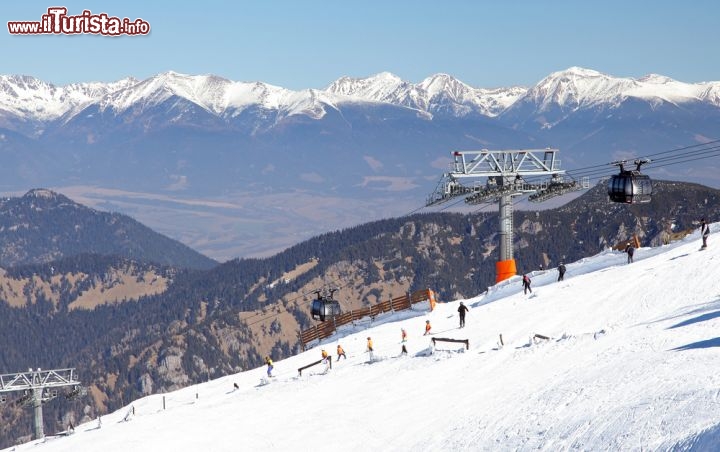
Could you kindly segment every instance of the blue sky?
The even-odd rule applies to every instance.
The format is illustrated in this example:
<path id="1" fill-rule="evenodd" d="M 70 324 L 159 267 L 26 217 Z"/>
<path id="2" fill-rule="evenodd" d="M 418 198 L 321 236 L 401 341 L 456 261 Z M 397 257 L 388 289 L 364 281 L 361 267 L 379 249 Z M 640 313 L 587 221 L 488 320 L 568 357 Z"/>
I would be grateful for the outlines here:
<path id="1" fill-rule="evenodd" d="M 493 1 L 383 1 L 367 0 L 363 2 L 278 0 L 244 2 L 216 0 L 170 3 L 130 0 L 120 2 L 32 0 L 21 2 L 1 2 L 0 11 L 3 27 L 0 37 L 0 74 L 26 74 L 57 84 L 92 81 L 113 81 L 130 75 L 142 79 L 167 70 L 191 74 L 215 74 L 235 81 L 261 81 L 292 89 L 323 88 L 341 76 L 366 77 L 387 70 L 413 83 L 439 72 L 448 73 L 473 86 L 487 88 L 516 85 L 533 85 L 552 72 L 577 65 L 620 77 L 639 77 L 654 72 L 687 82 L 720 80 L 720 60 L 715 55 L 720 38 L 720 1 L 605 1 L 601 2 L 521 0 Z M 66 6 L 70 15 L 79 15 L 85 10 L 133 20 L 139 17 L 150 23 L 151 33 L 146 36 L 107 37 L 98 35 L 11 35 L 7 29 L 7 21 L 38 21 L 50 6 Z"/>

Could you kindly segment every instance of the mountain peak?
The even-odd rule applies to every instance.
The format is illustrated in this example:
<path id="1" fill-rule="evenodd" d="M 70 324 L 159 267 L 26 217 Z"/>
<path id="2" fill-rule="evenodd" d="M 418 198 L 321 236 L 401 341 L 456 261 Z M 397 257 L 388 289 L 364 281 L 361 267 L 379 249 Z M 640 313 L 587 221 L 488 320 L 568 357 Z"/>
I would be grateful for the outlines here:
<path id="1" fill-rule="evenodd" d="M 474 92 L 474 88 L 445 73 L 439 73 L 431 76 L 422 81 L 419 86 L 428 92 L 431 97 L 444 93 L 449 94 L 456 98 L 461 98 L 466 95 Z"/>
<path id="2" fill-rule="evenodd" d="M 325 91 L 336 94 L 352 97 L 358 97 L 376 101 L 387 102 L 393 98 L 393 94 L 408 84 L 395 75 L 389 72 L 382 72 L 366 78 L 356 78 L 345 76 L 340 78 L 327 87 Z"/>
<path id="3" fill-rule="evenodd" d="M 83 209 L 94 210 L 76 203 L 64 195 L 45 188 L 34 188 L 25 193 L 20 199 L 22 203 L 29 204 L 30 208 L 35 209 L 39 208 L 42 209 L 53 208 L 61 206 L 66 207 L 70 205 Z"/>
<path id="4" fill-rule="evenodd" d="M 369 79 L 374 80 L 390 81 L 395 82 L 402 81 L 402 79 L 398 76 L 392 73 L 387 71 L 384 71 L 369 77 Z"/>
<path id="5" fill-rule="evenodd" d="M 56 199 L 60 196 L 63 196 L 51 190 L 43 188 L 36 188 L 28 191 L 22 198 L 35 198 L 52 199 Z"/>
<path id="6" fill-rule="evenodd" d="M 538 111 L 545 111 L 553 105 L 558 105 L 564 108 L 573 108 L 592 105 L 599 103 L 607 103 L 614 104 L 623 92 L 635 86 L 636 82 L 632 79 L 614 78 L 595 70 L 578 67 L 571 67 L 565 70 L 552 73 L 528 91 L 526 98 L 532 102 L 538 105 Z"/>
<path id="7" fill-rule="evenodd" d="M 606 75 L 598 71 L 591 69 L 581 67 L 577 66 L 572 66 L 565 70 L 553 73 L 551 76 L 556 75 L 572 75 L 584 77 L 591 77 L 606 76 Z"/>
<path id="8" fill-rule="evenodd" d="M 649 74 L 642 77 L 637 80 L 640 82 L 656 84 L 664 84 L 677 82 L 675 80 L 669 77 L 658 74 Z"/>

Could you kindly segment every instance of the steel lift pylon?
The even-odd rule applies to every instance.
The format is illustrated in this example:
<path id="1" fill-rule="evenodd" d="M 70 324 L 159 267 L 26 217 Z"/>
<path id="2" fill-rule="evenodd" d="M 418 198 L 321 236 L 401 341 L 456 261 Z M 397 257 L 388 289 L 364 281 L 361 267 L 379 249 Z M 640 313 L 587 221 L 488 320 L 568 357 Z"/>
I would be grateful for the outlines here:
<path id="1" fill-rule="evenodd" d="M 453 151 L 454 160 L 449 171 L 443 175 L 435 190 L 427 199 L 426 206 L 431 206 L 443 203 L 455 198 L 464 197 L 467 204 L 477 204 L 493 200 L 499 202 L 499 260 L 496 265 L 496 283 L 508 278 L 518 273 L 513 254 L 513 197 L 529 194 L 529 201 L 540 202 L 565 193 L 589 187 L 589 179 L 585 178 L 580 182 L 574 180 L 566 181 L 562 178 L 566 171 L 560 169 L 560 162 L 557 157 L 558 149 L 545 149 Z M 530 177 L 546 177 L 542 182 L 527 182 Z"/>
<path id="2" fill-rule="evenodd" d="M 5 402 L 6 400 L 4 393 L 19 391 L 24 391 L 23 395 L 16 403 L 33 407 L 34 413 L 34 428 L 33 439 L 43 439 L 44 435 L 42 405 L 58 396 L 58 387 L 74 386 L 73 391 L 65 396 L 69 398 L 85 393 L 80 383 L 77 379 L 74 368 L 49 370 L 44 371 L 39 368 L 36 370 L 30 369 L 26 372 L 0 375 L 0 401 Z"/>

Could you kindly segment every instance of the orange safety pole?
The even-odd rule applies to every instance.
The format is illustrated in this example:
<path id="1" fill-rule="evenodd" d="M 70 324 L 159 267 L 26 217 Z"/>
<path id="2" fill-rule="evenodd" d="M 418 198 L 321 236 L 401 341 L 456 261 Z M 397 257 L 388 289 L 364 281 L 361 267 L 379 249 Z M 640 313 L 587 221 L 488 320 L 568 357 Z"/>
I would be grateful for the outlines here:
<path id="1" fill-rule="evenodd" d="M 496 264 L 496 283 L 500 282 L 509 278 L 517 274 L 516 263 L 514 259 L 507 259 L 509 260 L 499 261 Z"/>

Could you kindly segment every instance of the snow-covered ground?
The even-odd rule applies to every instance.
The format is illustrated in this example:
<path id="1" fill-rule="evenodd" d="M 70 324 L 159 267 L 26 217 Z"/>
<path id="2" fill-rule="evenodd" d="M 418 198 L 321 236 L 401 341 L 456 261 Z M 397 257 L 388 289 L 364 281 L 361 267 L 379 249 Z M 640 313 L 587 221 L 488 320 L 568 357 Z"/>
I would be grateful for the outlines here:
<path id="1" fill-rule="evenodd" d="M 10 449 L 20 451 L 351 451 L 660 450 L 720 450 L 720 267 L 720 225 L 712 224 L 709 249 L 699 252 L 700 239 L 697 233 L 667 247 L 638 249 L 633 264 L 627 264 L 624 253 L 607 251 L 568 265 L 564 282 L 557 282 L 556 270 L 533 273 L 533 296 L 522 294 L 519 276 L 498 284 L 487 293 L 465 301 L 470 308 L 465 329 L 458 329 L 458 301 L 439 304 L 432 313 L 400 314 L 358 328 L 296 356 L 275 363 L 276 376 L 268 385 L 260 385 L 266 369 L 258 368 L 171 393 L 146 397 L 88 424 L 77 426 L 73 436 L 47 438 Z M 317 365 L 298 375 L 298 368 L 319 359 L 321 347 L 334 355 L 337 342 L 344 346 L 349 359 L 334 363 L 326 374 Z M 469 339 L 469 350 L 456 343 L 440 343 L 430 355 L 430 337 L 422 335 L 426 318 L 432 321 L 434 337 Z M 369 364 L 365 346 L 368 335 L 374 339 L 376 361 Z M 408 356 L 401 357 L 400 328 L 408 330 Z M 533 338 L 536 333 L 550 339 Z"/>

